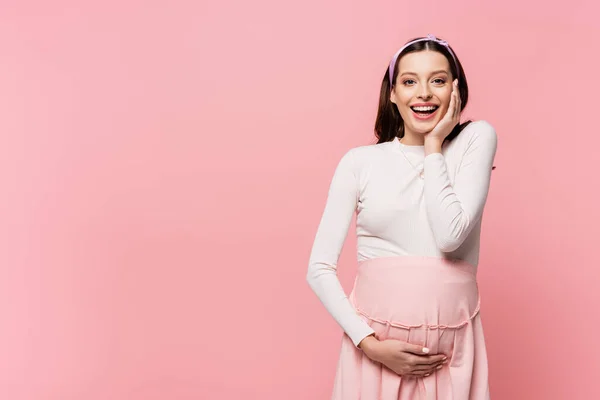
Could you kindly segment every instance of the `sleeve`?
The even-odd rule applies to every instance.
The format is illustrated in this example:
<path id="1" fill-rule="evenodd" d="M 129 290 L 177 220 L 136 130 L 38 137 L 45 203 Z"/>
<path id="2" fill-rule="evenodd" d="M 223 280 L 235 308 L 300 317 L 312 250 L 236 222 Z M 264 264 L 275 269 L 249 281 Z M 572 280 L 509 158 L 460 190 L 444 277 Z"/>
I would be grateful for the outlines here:
<path id="1" fill-rule="evenodd" d="M 444 156 L 440 153 L 433 153 L 426 156 L 424 160 L 424 195 L 428 220 L 439 249 L 444 252 L 450 252 L 456 250 L 464 241 L 482 216 L 489 189 L 492 167 L 497 147 L 497 136 L 493 127 L 485 121 L 476 121 L 466 128 L 475 130 L 466 147 L 461 159 L 453 186 L 450 181 Z"/>
<path id="2" fill-rule="evenodd" d="M 309 285 L 326 309 L 350 338 L 356 347 L 366 337 L 375 332 L 359 315 L 353 307 L 345 293 L 337 276 L 337 263 L 346 238 L 352 217 L 357 207 L 358 195 L 358 189 L 357 178 L 354 170 L 352 150 L 350 150 L 340 160 L 332 178 L 324 211 L 319 224 L 311 251 L 306 279 Z"/>

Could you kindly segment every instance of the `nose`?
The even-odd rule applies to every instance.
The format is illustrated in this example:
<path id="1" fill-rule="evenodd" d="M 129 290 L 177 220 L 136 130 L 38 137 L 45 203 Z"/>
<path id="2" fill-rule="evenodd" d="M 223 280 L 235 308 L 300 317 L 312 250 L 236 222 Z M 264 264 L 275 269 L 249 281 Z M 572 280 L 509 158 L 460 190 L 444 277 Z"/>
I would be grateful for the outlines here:
<path id="1" fill-rule="evenodd" d="M 429 99 L 432 95 L 430 89 L 428 85 L 421 85 L 418 92 L 418 97 L 424 99 Z"/>

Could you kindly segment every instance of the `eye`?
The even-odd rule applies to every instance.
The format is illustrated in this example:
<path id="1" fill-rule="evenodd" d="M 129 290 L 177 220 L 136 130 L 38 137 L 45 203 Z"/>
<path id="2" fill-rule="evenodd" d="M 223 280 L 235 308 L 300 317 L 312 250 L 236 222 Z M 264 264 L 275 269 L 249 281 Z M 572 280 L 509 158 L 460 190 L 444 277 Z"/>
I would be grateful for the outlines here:
<path id="1" fill-rule="evenodd" d="M 436 84 L 442 84 L 442 85 L 446 83 L 446 79 L 442 78 L 437 78 L 433 80 Z M 405 85 L 409 84 L 415 80 L 411 79 L 407 79 L 402 82 Z"/>

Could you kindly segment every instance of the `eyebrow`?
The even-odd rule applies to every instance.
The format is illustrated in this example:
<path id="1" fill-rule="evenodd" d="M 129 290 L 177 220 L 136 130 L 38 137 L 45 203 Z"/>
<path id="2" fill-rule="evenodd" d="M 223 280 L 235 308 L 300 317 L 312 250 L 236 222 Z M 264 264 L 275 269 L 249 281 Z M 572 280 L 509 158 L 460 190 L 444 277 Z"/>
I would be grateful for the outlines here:
<path id="1" fill-rule="evenodd" d="M 445 70 L 436 70 L 431 73 L 431 75 L 434 75 L 440 73 L 445 73 L 449 75 L 449 72 Z M 412 72 L 405 72 L 400 75 L 401 76 L 409 74 L 412 75 L 417 75 L 416 73 Z"/>

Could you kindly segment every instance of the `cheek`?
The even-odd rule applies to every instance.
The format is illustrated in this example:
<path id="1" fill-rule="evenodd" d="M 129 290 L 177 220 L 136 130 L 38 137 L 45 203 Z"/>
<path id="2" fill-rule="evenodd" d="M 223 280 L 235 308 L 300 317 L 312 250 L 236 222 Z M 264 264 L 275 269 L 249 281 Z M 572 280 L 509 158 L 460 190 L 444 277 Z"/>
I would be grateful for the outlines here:
<path id="1" fill-rule="evenodd" d="M 406 93 L 402 93 L 397 96 L 398 104 L 399 106 L 404 107 L 408 107 L 408 104 L 410 104 L 411 98 L 412 97 L 405 94 Z"/>
<path id="2" fill-rule="evenodd" d="M 410 97 L 399 95 L 397 95 L 396 100 L 396 105 L 402 116 L 403 114 L 403 117 L 406 113 L 411 111 L 408 105 L 410 102 Z"/>
<path id="3" fill-rule="evenodd" d="M 412 111 L 409 106 L 413 101 L 411 96 L 403 95 L 405 96 L 399 96 L 398 99 L 398 105 L 397 103 L 400 113 L 405 117 L 411 113 Z"/>
<path id="4" fill-rule="evenodd" d="M 440 97 L 442 107 L 440 107 L 444 110 L 446 110 L 449 108 L 451 97 L 451 92 L 447 92 L 449 93 L 445 93 L 441 96 Z"/>

